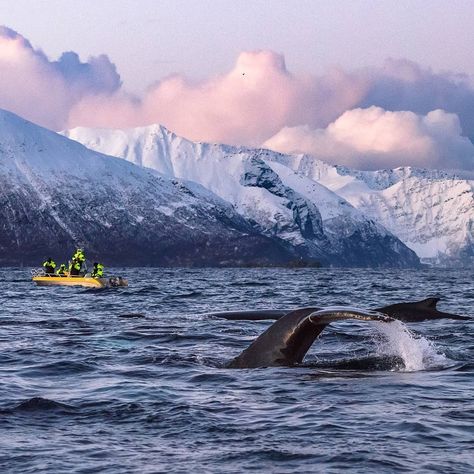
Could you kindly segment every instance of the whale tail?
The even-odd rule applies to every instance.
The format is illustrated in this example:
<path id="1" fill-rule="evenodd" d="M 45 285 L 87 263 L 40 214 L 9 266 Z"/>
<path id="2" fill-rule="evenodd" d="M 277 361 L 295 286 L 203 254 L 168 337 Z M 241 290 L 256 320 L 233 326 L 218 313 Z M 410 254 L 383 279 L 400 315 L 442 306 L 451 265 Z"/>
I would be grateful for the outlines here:
<path id="1" fill-rule="evenodd" d="M 413 322 L 437 319 L 470 320 L 473 318 L 465 316 L 439 311 L 436 304 L 440 301 L 440 297 L 432 297 L 417 302 L 399 303 L 375 309 L 377 311 L 399 320 L 407 322 Z M 213 313 L 209 313 L 210 316 L 229 320 L 249 320 L 253 321 L 262 320 L 279 320 L 289 313 L 293 310 L 285 309 L 276 310 L 260 310 L 234 311 Z M 321 308 L 313 307 L 304 309 L 311 309 L 316 312 Z"/>
<path id="2" fill-rule="evenodd" d="M 439 297 L 430 297 L 432 298 L 427 298 L 423 300 L 414 303 L 414 305 L 421 308 L 425 308 L 436 309 L 437 303 L 439 302 L 441 298 Z"/>
<path id="3" fill-rule="evenodd" d="M 263 333 L 245 350 L 228 364 L 228 368 L 252 368 L 274 366 L 289 366 L 301 363 L 308 350 L 327 325 L 335 321 L 351 319 L 366 321 L 374 321 L 391 322 L 393 319 L 381 313 L 346 307 L 333 307 L 314 311 L 314 308 L 304 308 L 293 311 L 280 318 Z"/>
<path id="4" fill-rule="evenodd" d="M 470 320 L 470 317 L 444 312 L 437 310 L 437 304 L 441 299 L 438 297 L 432 297 L 417 302 L 399 303 L 376 309 L 375 310 L 388 315 L 391 317 L 407 322 L 415 322 L 427 320 L 442 319 L 465 320 Z"/>

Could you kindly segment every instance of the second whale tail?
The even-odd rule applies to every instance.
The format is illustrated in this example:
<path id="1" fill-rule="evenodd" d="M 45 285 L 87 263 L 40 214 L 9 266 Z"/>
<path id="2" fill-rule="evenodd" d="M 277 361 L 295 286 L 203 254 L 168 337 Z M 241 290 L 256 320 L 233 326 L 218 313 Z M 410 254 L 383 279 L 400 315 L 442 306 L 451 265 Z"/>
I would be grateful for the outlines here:
<path id="1" fill-rule="evenodd" d="M 469 321 L 473 318 L 456 314 L 439 311 L 436 306 L 440 299 L 439 297 L 432 297 L 420 301 L 412 302 L 405 302 L 393 304 L 375 309 L 375 311 L 382 313 L 405 322 L 418 322 L 428 320 L 442 319 L 463 320 Z M 209 313 L 210 316 L 231 320 L 277 320 L 292 312 L 290 309 L 273 309 L 271 310 L 257 310 L 233 311 Z M 322 308 L 305 308 L 317 311 Z"/>

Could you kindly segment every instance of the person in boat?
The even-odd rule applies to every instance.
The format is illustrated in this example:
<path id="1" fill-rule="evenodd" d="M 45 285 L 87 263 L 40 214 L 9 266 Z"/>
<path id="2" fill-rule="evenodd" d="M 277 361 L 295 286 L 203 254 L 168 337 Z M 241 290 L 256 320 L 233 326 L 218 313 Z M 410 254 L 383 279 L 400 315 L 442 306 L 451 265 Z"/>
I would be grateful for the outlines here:
<path id="1" fill-rule="evenodd" d="M 70 276 L 78 276 L 80 273 L 81 267 L 81 263 L 78 261 L 74 259 L 70 262 L 69 271 Z"/>
<path id="2" fill-rule="evenodd" d="M 61 264 L 56 272 L 57 275 L 62 277 L 65 276 L 66 276 L 67 270 L 67 268 L 65 264 Z"/>
<path id="3" fill-rule="evenodd" d="M 47 275 L 54 275 L 56 264 L 52 259 L 50 256 L 43 264 L 44 270 Z"/>
<path id="4" fill-rule="evenodd" d="M 85 256 L 84 252 L 82 248 L 78 248 L 72 258 L 72 259 L 77 261 L 83 265 L 86 259 Z"/>
<path id="5" fill-rule="evenodd" d="M 69 270 L 70 270 L 70 275 L 76 276 L 81 274 L 80 273 L 83 265 L 85 261 L 85 255 L 82 249 L 78 248 L 74 254 L 72 258 Z"/>
<path id="6" fill-rule="evenodd" d="M 93 269 L 91 273 L 91 277 L 94 278 L 102 278 L 103 276 L 104 266 L 101 264 L 95 261 Z"/>

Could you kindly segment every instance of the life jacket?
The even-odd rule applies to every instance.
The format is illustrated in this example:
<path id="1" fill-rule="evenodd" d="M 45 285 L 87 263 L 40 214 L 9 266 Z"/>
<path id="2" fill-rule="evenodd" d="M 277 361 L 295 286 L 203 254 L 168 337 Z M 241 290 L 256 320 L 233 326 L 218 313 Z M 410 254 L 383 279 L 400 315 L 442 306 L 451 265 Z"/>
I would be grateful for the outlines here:
<path id="1" fill-rule="evenodd" d="M 82 263 L 83 262 L 85 261 L 85 256 L 83 252 L 81 251 L 76 251 L 76 253 L 72 256 L 73 260 L 76 260 Z"/>
<path id="2" fill-rule="evenodd" d="M 57 274 L 60 275 L 64 275 L 66 272 L 66 266 L 65 264 L 61 264 L 57 271 Z"/>
<path id="3" fill-rule="evenodd" d="M 97 264 L 99 265 L 95 266 L 91 274 L 92 277 L 96 277 L 101 278 L 103 275 L 104 266 L 101 264 Z"/>
<path id="4" fill-rule="evenodd" d="M 51 267 L 53 270 L 56 266 L 56 263 L 52 260 L 48 261 L 46 261 L 43 263 L 43 267 Z"/>

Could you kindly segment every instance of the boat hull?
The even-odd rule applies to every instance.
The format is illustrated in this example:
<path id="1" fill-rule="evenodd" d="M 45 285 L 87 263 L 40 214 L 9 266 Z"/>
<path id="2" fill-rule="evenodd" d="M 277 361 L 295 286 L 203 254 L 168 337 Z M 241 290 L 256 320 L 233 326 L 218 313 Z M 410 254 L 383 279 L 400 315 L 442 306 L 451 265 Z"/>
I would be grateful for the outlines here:
<path id="1" fill-rule="evenodd" d="M 116 281 L 112 282 L 112 278 L 102 278 L 80 277 L 76 277 L 66 276 L 62 277 L 54 276 L 35 276 L 31 279 L 36 283 L 37 286 L 79 286 L 91 288 L 104 288 L 114 286 L 127 286 L 126 280 L 121 279 L 121 284 L 114 284 Z"/>

